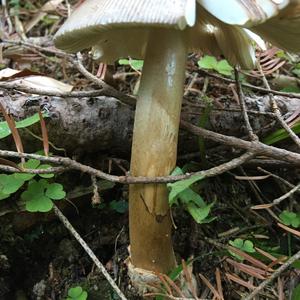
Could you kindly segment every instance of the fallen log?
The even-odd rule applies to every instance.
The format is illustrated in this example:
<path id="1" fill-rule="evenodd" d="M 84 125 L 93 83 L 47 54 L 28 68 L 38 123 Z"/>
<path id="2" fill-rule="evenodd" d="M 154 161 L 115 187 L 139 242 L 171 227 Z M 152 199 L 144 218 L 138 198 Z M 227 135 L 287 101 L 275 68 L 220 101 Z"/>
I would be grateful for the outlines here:
<path id="1" fill-rule="evenodd" d="M 31 115 L 41 108 L 49 114 L 46 120 L 50 141 L 57 147 L 65 149 L 68 155 L 87 153 L 104 152 L 109 155 L 125 157 L 130 153 L 132 132 L 134 116 L 134 108 L 124 104 L 114 98 L 102 96 L 89 98 L 65 98 L 42 96 L 29 97 L 24 94 L 9 96 L 3 92 L 1 97 L 5 107 L 17 121 Z M 245 136 L 246 132 L 239 105 L 230 98 L 226 98 L 220 103 L 214 104 L 210 113 L 206 127 L 216 132 L 237 137 Z M 256 134 L 261 137 L 273 130 L 276 125 L 275 119 L 270 110 L 269 100 L 267 96 L 259 97 L 246 97 L 247 107 L 250 121 Z M 185 99 L 182 111 L 184 118 L 194 124 L 198 124 L 200 119 L 204 115 L 205 103 L 200 101 Z M 285 119 L 299 111 L 299 99 L 285 98 L 277 95 L 276 100 Z M 179 153 L 183 154 L 199 150 L 197 139 L 181 130 L 179 140 Z M 36 151 L 42 148 L 42 143 L 26 130 L 20 130 L 26 152 Z M 13 143 L 10 138 L 0 139 L 0 149 L 13 149 Z M 28 129 L 36 135 L 40 135 L 40 129 L 38 124 Z"/>

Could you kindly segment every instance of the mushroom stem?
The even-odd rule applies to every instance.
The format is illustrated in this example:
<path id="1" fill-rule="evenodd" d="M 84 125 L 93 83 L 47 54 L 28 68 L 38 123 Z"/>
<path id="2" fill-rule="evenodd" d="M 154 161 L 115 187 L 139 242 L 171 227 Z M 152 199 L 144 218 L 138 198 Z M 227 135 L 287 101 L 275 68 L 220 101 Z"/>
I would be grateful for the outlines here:
<path id="1" fill-rule="evenodd" d="M 174 168 L 176 163 L 179 122 L 182 101 L 187 50 L 183 32 L 179 30 L 163 29 L 152 29 L 149 36 L 135 116 L 131 163 L 131 176 L 147 176 L 151 177 L 168 175 Z M 135 267 L 151 271 L 166 273 L 175 267 L 176 263 L 171 239 L 172 227 L 167 188 L 165 184 L 136 184 L 130 186 L 129 195 L 129 218 L 131 253 L 131 262 Z"/>

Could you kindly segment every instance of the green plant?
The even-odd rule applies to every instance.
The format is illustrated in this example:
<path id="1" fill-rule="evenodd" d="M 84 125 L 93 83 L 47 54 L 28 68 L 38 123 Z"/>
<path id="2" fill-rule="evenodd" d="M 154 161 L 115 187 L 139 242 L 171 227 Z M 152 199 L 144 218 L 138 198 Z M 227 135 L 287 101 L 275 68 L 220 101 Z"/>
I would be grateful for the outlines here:
<path id="1" fill-rule="evenodd" d="M 15 173 L 10 175 L 0 174 L 0 201 L 10 197 L 14 193 L 16 192 L 28 182 L 26 190 L 21 194 L 21 198 L 25 201 L 25 207 L 27 211 L 34 212 L 46 212 L 51 210 L 53 206 L 52 200 L 59 200 L 65 198 L 65 193 L 61 184 L 55 183 L 51 183 L 46 180 L 47 179 L 54 177 L 54 174 L 38 174 L 38 175 L 26 173 Z M 22 165 L 23 168 L 32 169 L 46 169 L 52 166 L 43 164 L 41 164 L 38 160 L 30 159 Z M 45 179 L 33 180 L 36 175 Z"/>
<path id="2" fill-rule="evenodd" d="M 29 181 L 27 190 L 22 193 L 21 197 L 25 202 L 26 210 L 30 212 L 46 212 L 50 211 L 53 207 L 53 200 L 60 200 L 64 198 L 66 194 L 64 190 L 62 185 L 57 183 L 48 183 L 46 179 L 42 179 L 38 181 L 34 180 Z"/>
<path id="3" fill-rule="evenodd" d="M 271 145 L 275 143 L 283 140 L 289 138 L 289 135 L 285 129 L 279 129 L 267 136 L 262 140 L 262 142 L 268 145 Z M 299 134 L 300 132 L 300 122 L 296 122 L 291 128 L 294 132 L 294 133 Z"/>
<path id="4" fill-rule="evenodd" d="M 290 86 L 286 87 L 280 90 L 281 92 L 292 93 L 300 93 L 300 88 L 297 86 Z"/>
<path id="5" fill-rule="evenodd" d="M 25 128 L 30 126 L 40 121 L 39 115 L 37 113 L 33 115 L 20 121 L 15 122 L 16 124 L 16 128 L 20 129 L 21 128 Z M 11 132 L 8 125 L 6 121 L 2 121 L 1 123 L 0 121 L 0 139 L 4 138 L 10 135 L 11 133 Z M 44 117 L 47 115 L 43 115 Z"/>
<path id="6" fill-rule="evenodd" d="M 6 198 L 10 197 L 11 194 L 16 192 L 22 185 L 23 187 L 24 181 L 21 179 L 19 179 L 14 176 L 17 174 L 8 175 L 4 174 L 0 174 L 0 200 L 6 199 Z"/>
<path id="7" fill-rule="evenodd" d="M 298 77 L 300 77 L 300 63 L 299 63 L 295 65 L 292 71 L 292 73 L 296 75 Z"/>
<path id="8" fill-rule="evenodd" d="M 214 220 L 216 217 L 208 218 L 208 216 L 214 203 L 208 204 L 204 201 L 202 197 L 190 188 L 194 183 L 198 181 L 203 180 L 204 177 L 201 175 L 196 175 L 187 179 L 167 184 L 167 186 L 169 189 L 169 206 L 177 205 L 181 205 L 187 210 L 197 223 L 201 224 L 204 223 L 208 223 Z M 182 175 L 183 173 L 182 169 L 177 166 L 171 175 Z"/>
<path id="9" fill-rule="evenodd" d="M 232 246 L 242 251 L 249 253 L 255 253 L 256 251 L 252 242 L 253 241 L 248 240 L 244 240 L 240 238 L 238 238 L 234 240 L 230 240 L 229 243 Z M 234 252 L 229 250 L 230 254 L 240 260 L 243 261 L 244 258 Z"/>
<path id="10" fill-rule="evenodd" d="M 118 5 L 118 1 L 113 1 L 114 6 L 107 6 L 104 1 L 85 1 L 60 29 L 54 37 L 55 46 L 69 52 L 75 52 L 94 46 L 104 64 L 122 57 L 132 56 L 144 59 L 143 73 L 136 103 L 130 170 L 130 175 L 140 177 L 157 177 L 169 175 L 176 165 L 178 133 L 186 68 L 186 58 L 189 51 L 198 47 L 204 51 L 224 54 L 235 64 L 247 69 L 255 65 L 255 53 L 248 35 L 243 31 L 243 27 L 249 27 L 277 46 L 284 45 L 286 49 L 298 51 L 299 45 L 296 38 L 299 32 L 293 31 L 293 38 L 288 38 L 288 32 L 298 27 L 299 20 L 295 17 L 295 21 L 283 23 L 282 19 L 287 20 L 285 6 L 277 3 L 271 13 L 255 1 L 247 1 L 247 5 L 234 0 L 229 4 L 225 1 L 196 1 L 183 1 L 185 5 L 177 1 L 158 1 L 155 9 L 149 16 L 150 1 L 143 1 L 142 7 L 146 8 L 132 13 L 130 18 L 124 19 L 124 8 L 129 11 L 136 5 L 131 2 L 132 6 Z M 129 227 L 130 235 L 132 274 L 136 273 L 135 267 L 139 268 L 139 276 L 131 276 L 136 279 L 142 277 L 142 270 L 167 273 L 176 265 L 172 242 L 172 224 L 169 210 L 166 185 L 161 183 L 145 184 L 134 183 L 129 186 Z M 223 74 L 231 74 L 232 69 L 225 60 L 218 63 L 210 64 L 210 68 L 216 69 Z M 247 18 L 249 9 L 261 10 L 260 14 Z M 95 15 L 93 8 L 96 2 L 100 16 Z M 193 201 L 193 205 L 200 206 L 199 201 Z M 145 286 L 147 282 L 148 273 L 145 272 Z M 290 2 L 290 8 L 291 14 L 294 3 Z M 111 19 L 112 11 L 116 17 Z M 227 14 L 229 9 L 233 14 Z"/>
<path id="11" fill-rule="evenodd" d="M 298 228 L 300 225 L 300 213 L 296 213 L 285 210 L 279 215 L 279 217 L 282 222 L 283 223 L 288 226 L 293 226 L 291 227 Z"/>
<path id="12" fill-rule="evenodd" d="M 35 176 L 37 176 L 35 174 L 23 173 L 13 173 L 15 174 L 8 175 L 4 174 L 0 174 L 0 200 L 6 199 L 7 198 L 12 194 L 19 190 L 24 184 L 25 182 L 30 180 Z M 51 166 L 47 165 L 40 165 L 40 161 L 34 159 L 30 159 L 22 165 L 23 168 L 28 169 L 36 169 L 39 167 L 43 169 L 49 168 Z M 49 178 L 53 177 L 55 175 L 53 174 L 39 174 L 40 177 Z M 18 165 L 21 167 L 21 164 Z"/>
<path id="13" fill-rule="evenodd" d="M 21 199 L 25 201 L 25 207 L 27 211 L 34 212 L 46 212 L 51 210 L 53 206 L 53 200 L 59 200 L 64 198 L 66 194 L 61 184 L 46 180 L 54 177 L 54 174 L 50 173 L 41 174 L 21 173 L 8 174 L 0 174 L 0 200 L 6 199 L 23 187 L 26 186 L 21 195 Z M 30 159 L 26 162 L 18 165 L 22 169 L 47 169 L 51 167 L 49 164 L 41 164 L 40 160 Z M 16 122 L 16 128 L 26 128 L 40 121 L 39 114 L 34 114 L 34 115 L 23 120 Z M 12 134 L 6 121 L 0 122 L 0 140 Z M 44 179 L 33 180 L 37 176 Z M 44 153 L 38 153 L 42 155 Z"/>
<path id="14" fill-rule="evenodd" d="M 81 286 L 75 286 L 77 287 L 70 288 L 68 291 L 68 298 L 67 296 L 66 300 L 86 300 L 88 296 L 88 293 L 84 290 L 83 290 Z"/>
<path id="15" fill-rule="evenodd" d="M 143 67 L 144 62 L 143 60 L 127 59 L 121 59 L 117 62 L 121 65 L 129 65 L 133 70 L 137 71 L 141 71 Z"/>
<path id="16" fill-rule="evenodd" d="M 298 284 L 294 289 L 292 293 L 292 295 L 291 300 L 299 300 L 300 298 L 300 284 Z"/>
<path id="17" fill-rule="evenodd" d="M 215 57 L 207 55 L 206 55 L 198 61 L 198 65 L 200 68 L 217 71 L 219 73 L 223 75 L 229 76 L 233 75 L 232 74 L 233 69 L 226 60 L 217 61 L 217 60 Z"/>
<path id="18" fill-rule="evenodd" d="M 9 0 L 9 3 L 13 10 L 12 14 L 15 15 L 19 15 L 19 12 L 21 7 L 20 0 Z"/>
<path id="19" fill-rule="evenodd" d="M 123 200 L 114 200 L 109 203 L 109 208 L 119 213 L 124 213 L 128 211 L 128 202 L 127 202 Z"/>

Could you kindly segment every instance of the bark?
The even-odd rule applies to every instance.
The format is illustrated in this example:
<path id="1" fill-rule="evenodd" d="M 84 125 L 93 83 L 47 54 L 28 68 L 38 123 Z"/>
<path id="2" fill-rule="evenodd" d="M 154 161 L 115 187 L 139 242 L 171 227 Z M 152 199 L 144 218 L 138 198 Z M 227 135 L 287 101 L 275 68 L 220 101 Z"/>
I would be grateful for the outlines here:
<path id="1" fill-rule="evenodd" d="M 117 99 L 108 97 L 81 98 L 37 97 L 28 97 L 23 94 L 19 94 L 9 97 L 0 91 L 0 99 L 17 121 L 36 112 L 38 107 L 44 107 L 49 111 L 49 116 L 46 120 L 50 141 L 56 146 L 65 149 L 69 155 L 102 151 L 108 154 L 129 158 L 132 139 L 132 133 L 134 117 L 134 108 L 121 103 Z M 239 111 L 239 105 L 230 99 L 225 99 L 221 104 L 226 110 L 220 110 L 220 103 L 216 104 L 210 114 L 207 128 L 223 134 L 240 137 L 246 134 L 244 123 Z M 270 112 L 268 97 L 246 97 L 248 110 L 260 112 L 261 114 L 249 113 L 251 123 L 255 132 L 261 137 L 273 130 L 276 123 L 273 118 L 264 113 Z M 206 105 L 200 101 L 185 99 L 182 111 L 185 119 L 189 119 L 193 124 L 197 124 Z M 197 139 L 182 130 L 179 135 L 179 155 L 199 150 Z M 278 96 L 276 98 L 283 115 L 287 117 L 296 112 L 299 106 L 299 99 L 286 98 Z M 24 130 L 20 130 L 26 152 L 35 151 L 42 148 L 42 143 Z M 0 139 L 0 149 L 14 149 L 11 138 Z M 29 128 L 33 132 L 40 136 L 40 129 L 38 124 Z M 212 144 L 207 143 L 207 147 Z"/>
<path id="2" fill-rule="evenodd" d="M 49 112 L 47 123 L 50 139 L 56 146 L 65 148 L 70 156 L 80 152 L 86 153 L 97 151 L 104 151 L 110 155 L 126 156 L 129 160 L 134 113 L 134 108 L 124 105 L 114 98 L 102 97 L 76 99 L 72 98 L 65 99 L 56 97 L 27 97 L 23 94 L 10 97 L 0 94 L 0 98 L 17 121 L 36 112 L 38 107 L 46 106 Z M 208 127 L 220 133 L 235 136 L 245 136 L 245 130 L 240 112 L 224 111 L 213 110 L 210 115 Z M 12 218 L 11 223 L 16 231 L 24 231 L 38 222 L 44 222 L 51 219 L 51 214 L 34 214 L 34 218 L 28 218 L 28 213 L 24 212 L 16 214 L 17 210 L 12 209 L 9 201 L 2 201 L 0 211 L 0 218 L 5 216 Z M 179 154 L 190 161 L 195 156 L 188 153 L 198 150 L 197 138 L 182 130 L 179 139 Z M 261 136 L 274 128 L 274 119 L 264 114 L 249 114 L 253 128 Z M 204 109 L 198 102 L 185 99 L 182 111 L 186 120 L 187 115 L 191 122 L 196 124 Z M 299 105 L 299 99 L 288 99 L 281 97 L 276 97 L 282 112 L 287 117 L 298 112 Z M 257 111 L 262 113 L 269 112 L 268 97 L 247 97 L 247 109 Z M 22 138 L 27 152 L 34 151 L 42 148 L 42 143 L 21 129 Z M 0 149 L 14 148 L 11 138 L 0 139 Z M 221 104 L 228 109 L 239 109 L 238 105 L 228 99 Z M 33 132 L 40 135 L 40 129 L 39 125 L 30 127 Z M 217 145 L 207 144 L 213 147 Z M 222 152 L 218 150 L 218 155 Z M 271 161 L 272 166 L 275 161 Z"/>

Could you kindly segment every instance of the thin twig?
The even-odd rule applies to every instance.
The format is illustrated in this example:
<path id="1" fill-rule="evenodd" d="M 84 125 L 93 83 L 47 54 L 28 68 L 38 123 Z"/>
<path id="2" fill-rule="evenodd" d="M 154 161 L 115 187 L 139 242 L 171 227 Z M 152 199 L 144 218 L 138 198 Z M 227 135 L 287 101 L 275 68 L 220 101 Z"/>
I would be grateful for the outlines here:
<path id="1" fill-rule="evenodd" d="M 13 167 L 0 164 L 0 170 L 9 173 L 18 173 L 37 174 L 57 174 L 62 173 L 68 171 L 68 168 L 64 167 L 52 167 L 45 169 L 25 169 L 23 170 L 17 169 Z"/>
<path id="2" fill-rule="evenodd" d="M 69 158 L 61 157 L 47 157 L 35 154 L 22 153 L 14 152 L 15 151 L 0 150 L 0 156 L 6 157 L 27 158 L 36 159 L 45 162 L 63 166 L 69 169 L 77 170 L 81 172 L 89 174 L 110 181 L 125 184 L 157 183 L 164 183 L 175 182 L 181 180 L 187 179 L 194 175 L 200 175 L 204 177 L 211 177 L 216 176 L 223 173 L 235 168 L 254 157 L 254 154 L 250 152 L 247 152 L 239 157 L 220 165 L 207 170 L 201 171 L 194 173 L 187 173 L 183 175 L 173 176 L 147 177 L 119 176 L 108 174 L 104 172 L 78 162 Z M 15 173 L 22 173 L 21 171 L 12 167 L 4 166 L 7 171 L 11 171 Z M 45 174 L 45 170 L 29 170 L 29 169 L 23 172 L 37 174 L 40 172 Z M 48 172 L 51 169 L 47 169 Z"/>
<path id="3" fill-rule="evenodd" d="M 274 95 L 277 95 L 289 98 L 296 98 L 300 99 L 300 94 L 298 93 L 281 92 L 279 91 L 274 90 L 270 90 L 266 88 L 260 87 L 246 83 L 241 83 L 241 85 L 247 88 L 258 91 L 264 94 L 269 94 L 270 92 Z M 221 76 L 202 69 L 197 70 L 197 71 L 199 74 L 209 76 L 227 83 L 235 83 L 235 80 L 227 78 Z"/>
<path id="4" fill-rule="evenodd" d="M 299 251 L 288 260 L 272 274 L 269 278 L 264 281 L 250 293 L 247 297 L 243 298 L 243 300 L 250 300 L 254 298 L 257 295 L 269 284 L 275 279 L 279 276 L 289 267 L 296 261 L 299 259 L 300 259 L 300 251 Z"/>
<path id="5" fill-rule="evenodd" d="M 271 91 L 271 89 L 267 79 L 265 75 L 259 62 L 258 61 L 257 65 L 262 77 L 263 82 L 265 86 L 269 91 L 268 95 L 270 103 L 270 105 L 274 114 L 275 114 L 277 120 L 284 129 L 286 130 L 290 137 L 299 148 L 300 148 L 300 139 L 288 125 L 284 120 L 279 109 L 275 99 L 274 100 L 273 94 Z"/>
<path id="6" fill-rule="evenodd" d="M 257 171 L 258 170 L 266 174 L 271 176 L 281 182 L 288 186 L 288 187 L 293 188 L 296 186 L 285 179 L 271 172 L 266 170 L 261 167 L 257 167 Z"/>
<path id="7" fill-rule="evenodd" d="M 161 296 L 167 299 L 174 300 L 195 300 L 195 298 L 190 298 L 176 297 L 174 296 L 161 293 L 148 293 L 144 295 L 144 297 L 148 297 Z M 198 298 L 197 300 L 212 300 L 210 299 Z"/>
<path id="8" fill-rule="evenodd" d="M 69 231 L 72 235 L 80 244 L 93 261 L 97 267 L 99 269 L 110 284 L 119 297 L 123 300 L 127 300 L 127 299 L 123 293 L 119 288 L 115 282 L 105 268 L 103 264 L 102 264 L 94 253 L 84 240 L 83 240 L 79 234 L 55 204 L 54 203 L 53 209 L 55 214 Z"/>
<path id="9" fill-rule="evenodd" d="M 254 153 L 268 156 L 276 159 L 285 161 L 290 162 L 295 165 L 300 165 L 300 154 L 283 149 L 281 149 L 271 146 L 269 146 L 258 141 L 253 141 L 249 142 L 232 136 L 228 136 L 213 132 L 203 128 L 198 127 L 186 121 L 181 120 L 181 127 L 196 135 L 204 137 L 206 139 L 212 140 L 216 142 L 236 148 L 240 148 L 245 149 Z"/>
<path id="10" fill-rule="evenodd" d="M 238 98 L 239 102 L 242 113 L 246 127 L 250 140 L 254 141 L 258 140 L 258 137 L 255 135 L 251 125 L 250 122 L 248 114 L 246 110 L 247 109 L 241 84 L 239 77 L 239 72 L 236 67 L 234 70 L 235 72 L 236 88 L 237 86 Z"/>
<path id="11" fill-rule="evenodd" d="M 299 184 L 296 186 L 288 192 L 281 196 L 282 197 L 276 198 L 276 199 L 272 201 L 272 206 L 280 204 L 281 202 L 287 198 L 288 198 L 300 190 L 300 184 Z"/>
<path id="12" fill-rule="evenodd" d="M 116 98 L 125 103 L 129 105 L 135 105 L 136 100 L 133 97 L 125 95 L 124 93 L 118 91 L 96 76 L 91 73 L 83 66 L 82 61 L 82 55 L 79 53 L 77 53 L 77 60 L 72 57 L 68 59 L 72 62 L 79 72 L 94 83 L 105 89 L 107 94 L 112 97 Z"/>

